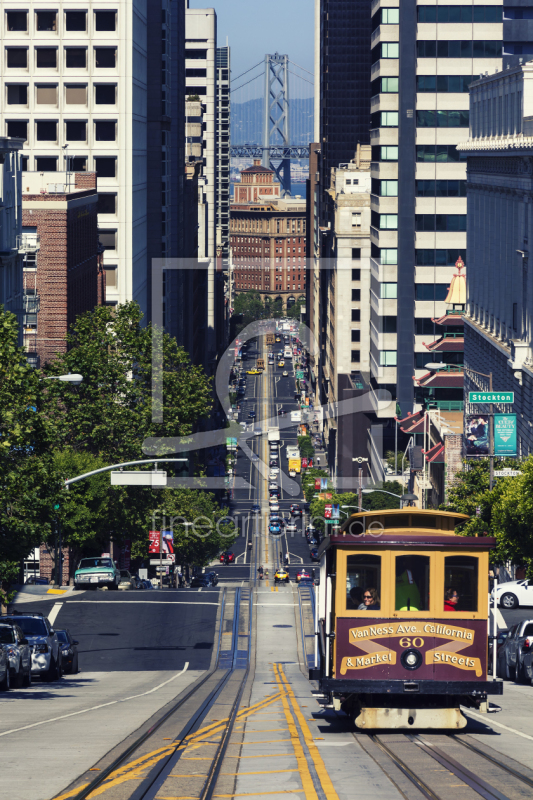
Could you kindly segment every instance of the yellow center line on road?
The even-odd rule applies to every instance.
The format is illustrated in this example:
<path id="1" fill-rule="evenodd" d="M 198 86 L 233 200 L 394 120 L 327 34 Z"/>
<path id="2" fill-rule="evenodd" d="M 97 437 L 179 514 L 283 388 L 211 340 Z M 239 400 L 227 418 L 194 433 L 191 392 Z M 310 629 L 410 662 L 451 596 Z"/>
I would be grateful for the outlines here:
<path id="1" fill-rule="evenodd" d="M 227 773 L 220 773 L 221 775 L 228 776 L 258 775 L 269 774 L 288 773 L 297 772 L 297 769 L 283 769 L 281 770 L 273 770 L 261 771 L 249 772 Z"/>
<path id="2" fill-rule="evenodd" d="M 289 705 L 286 695 L 282 694 L 281 698 L 284 711 L 296 759 L 304 793 L 307 800 L 319 800 L 317 795 L 307 761 Z M 274 667 L 278 684 L 283 689 L 283 685 L 281 679 L 277 671 L 277 666 L 275 663 Z"/>
<path id="3" fill-rule="evenodd" d="M 285 675 L 281 664 L 275 664 L 276 677 L 281 679 L 283 688 L 287 691 L 291 704 L 303 734 L 321 784 L 325 794 L 328 800 L 339 800 L 323 761 L 313 740 L 313 736 L 301 711 L 296 700 L 294 693 Z"/>

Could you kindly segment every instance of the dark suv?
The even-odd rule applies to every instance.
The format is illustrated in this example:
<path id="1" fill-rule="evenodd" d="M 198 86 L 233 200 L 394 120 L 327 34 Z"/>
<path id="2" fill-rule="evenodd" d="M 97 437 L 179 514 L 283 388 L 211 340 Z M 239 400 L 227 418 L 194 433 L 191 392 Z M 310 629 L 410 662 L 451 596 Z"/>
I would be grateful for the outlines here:
<path id="1" fill-rule="evenodd" d="M 59 679 L 62 675 L 62 648 L 54 629 L 47 618 L 42 613 L 34 612 L 20 612 L 13 610 L 8 616 L 0 618 L 2 622 L 17 625 L 22 631 L 32 651 L 32 657 L 31 670 L 32 676 L 39 676 L 48 681 Z"/>

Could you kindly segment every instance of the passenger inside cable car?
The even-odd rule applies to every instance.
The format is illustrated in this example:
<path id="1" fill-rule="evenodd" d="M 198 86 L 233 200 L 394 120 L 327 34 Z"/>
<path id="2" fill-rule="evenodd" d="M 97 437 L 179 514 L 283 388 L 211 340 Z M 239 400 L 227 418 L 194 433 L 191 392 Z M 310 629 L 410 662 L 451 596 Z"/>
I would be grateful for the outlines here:
<path id="1" fill-rule="evenodd" d="M 457 555 L 446 555 L 441 553 L 423 554 L 402 554 L 392 553 L 390 559 L 374 553 L 347 554 L 346 563 L 346 610 L 356 612 L 385 610 L 382 599 L 382 570 L 386 570 L 383 579 L 389 580 L 388 574 L 394 575 L 394 590 L 386 593 L 385 604 L 393 606 L 387 613 L 394 611 L 415 614 L 421 612 L 438 614 L 441 609 L 445 613 L 478 612 L 478 578 L 479 560 L 477 556 Z M 441 589 L 430 591 L 430 581 L 436 580 Z M 365 594 L 373 596 L 365 598 Z"/>

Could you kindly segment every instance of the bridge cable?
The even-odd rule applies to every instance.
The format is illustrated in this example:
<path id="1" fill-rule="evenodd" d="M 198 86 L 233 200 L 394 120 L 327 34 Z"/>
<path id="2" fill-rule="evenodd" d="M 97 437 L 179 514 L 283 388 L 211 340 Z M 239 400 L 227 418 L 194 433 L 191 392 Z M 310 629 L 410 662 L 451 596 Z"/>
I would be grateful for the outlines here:
<path id="1" fill-rule="evenodd" d="M 295 77 L 298 77 L 299 79 L 304 81 L 308 83 L 313 86 L 314 86 L 314 82 L 309 81 L 309 80 L 304 77 L 299 75 L 291 70 L 289 70 L 289 73 Z"/>
<path id="2" fill-rule="evenodd" d="M 291 60 L 289 58 L 290 63 L 302 70 L 306 72 L 314 77 L 314 73 L 313 73 L 297 64 Z"/>
<path id="3" fill-rule="evenodd" d="M 262 61 L 257 64 L 239 75 L 235 78 L 232 78 L 231 81 L 232 82 L 236 81 L 257 67 L 263 65 L 265 61 Z"/>
<path id="4" fill-rule="evenodd" d="M 261 74 L 257 76 L 256 76 L 243 84 L 236 88 L 231 88 L 232 93 L 237 91 L 252 82 L 260 78 L 265 77 L 263 76 L 265 75 Z"/>

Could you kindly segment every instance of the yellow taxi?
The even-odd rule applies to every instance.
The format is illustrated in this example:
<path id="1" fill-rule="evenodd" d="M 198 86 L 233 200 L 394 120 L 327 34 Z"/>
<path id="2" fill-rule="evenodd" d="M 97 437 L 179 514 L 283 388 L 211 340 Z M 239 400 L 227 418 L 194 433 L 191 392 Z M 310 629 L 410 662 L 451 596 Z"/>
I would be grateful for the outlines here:
<path id="1" fill-rule="evenodd" d="M 281 342 L 281 339 L 278 335 L 276 338 L 276 342 Z"/>
<path id="2" fill-rule="evenodd" d="M 278 362 L 278 367 L 280 367 L 280 368 L 285 366 L 285 362 L 282 360 Z"/>
<path id="3" fill-rule="evenodd" d="M 261 370 L 259 370 L 255 368 L 254 368 L 250 370 L 247 370 L 247 374 L 252 375 L 256 375 L 261 374 Z"/>
<path id="4" fill-rule="evenodd" d="M 290 583 L 289 573 L 284 569 L 280 567 L 275 573 L 274 577 L 275 583 L 281 582 Z"/>

